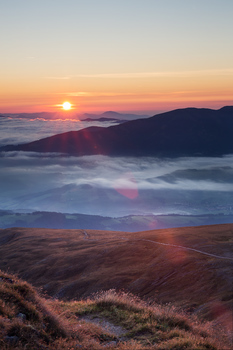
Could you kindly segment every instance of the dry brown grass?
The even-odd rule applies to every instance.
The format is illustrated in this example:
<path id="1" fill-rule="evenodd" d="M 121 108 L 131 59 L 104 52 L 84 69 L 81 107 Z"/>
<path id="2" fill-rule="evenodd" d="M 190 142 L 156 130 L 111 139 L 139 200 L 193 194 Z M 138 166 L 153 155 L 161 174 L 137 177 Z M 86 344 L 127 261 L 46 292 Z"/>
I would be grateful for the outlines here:
<path id="1" fill-rule="evenodd" d="M 150 305 L 131 294 L 123 292 L 116 292 L 114 289 L 109 291 L 97 293 L 91 298 L 85 300 L 70 302 L 56 302 L 57 312 L 61 312 L 65 316 L 71 319 L 78 317 L 78 320 L 82 320 L 84 315 L 92 316 L 95 320 L 96 316 L 108 321 L 125 329 L 125 333 L 122 340 L 122 335 L 117 338 L 121 340 L 117 345 L 117 349 L 196 349 L 229 349 L 230 344 L 229 339 L 229 334 L 226 334 L 222 328 L 215 325 L 214 322 L 202 322 L 195 316 L 191 316 L 180 309 L 171 304 L 165 305 L 160 305 L 156 303 Z M 83 324 L 85 330 L 84 334 L 90 334 L 90 322 Z"/>
<path id="2" fill-rule="evenodd" d="M 233 236 L 233 225 L 220 225 L 159 230 L 133 233 L 87 230 L 63 230 L 29 229 L 16 228 L 0 230 L 0 268 L 15 273 L 35 286 L 40 287 L 50 295 L 58 298 L 69 299 L 86 297 L 99 290 L 116 289 L 124 289 L 145 298 L 164 303 L 173 302 L 192 311 L 197 310 L 207 317 L 215 318 L 227 313 L 232 308 L 232 269 L 233 261 L 215 258 L 195 252 L 168 246 L 154 244 L 145 240 L 184 246 L 227 257 L 232 256 Z"/>
<path id="3" fill-rule="evenodd" d="M 231 345 L 227 334 L 212 322 L 200 322 L 197 317 L 188 315 L 171 304 L 167 305 L 149 304 L 128 293 L 111 290 L 98 293 L 86 300 L 65 302 L 41 297 L 31 285 L 19 279 L 15 276 L 0 272 L 0 348 L 4 350 L 16 349 L 20 350 L 31 349 L 63 350 L 79 349 L 94 350 L 107 349 L 130 350 L 155 349 L 172 350 L 176 349 L 201 350 L 228 350 Z M 101 323 L 97 324 L 91 321 L 91 317 L 96 316 L 105 323 L 120 327 L 126 333 L 122 335 L 106 330 Z M 82 318 L 85 314 L 90 316 L 88 321 Z"/>
<path id="4" fill-rule="evenodd" d="M 66 338 L 68 334 L 65 322 L 60 320 L 58 316 L 52 311 L 50 306 L 46 303 L 45 299 L 41 298 L 31 285 L 17 278 L 16 276 L 10 275 L 0 271 L 0 348 L 2 349 L 14 347 L 21 349 L 41 347 L 44 343 L 50 342 L 58 337 Z"/>

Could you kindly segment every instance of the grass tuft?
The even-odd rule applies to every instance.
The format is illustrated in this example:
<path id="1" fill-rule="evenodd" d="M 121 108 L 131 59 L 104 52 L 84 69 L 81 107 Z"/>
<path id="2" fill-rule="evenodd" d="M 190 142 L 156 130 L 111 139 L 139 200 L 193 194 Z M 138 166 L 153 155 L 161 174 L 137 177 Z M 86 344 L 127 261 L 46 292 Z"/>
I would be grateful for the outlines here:
<path id="1" fill-rule="evenodd" d="M 153 350 L 183 350 L 223 350 L 231 347 L 225 335 L 213 328 L 213 324 L 200 322 L 197 318 L 189 316 L 171 304 L 163 305 L 154 304 L 150 305 L 131 294 L 124 292 L 118 292 L 111 290 L 98 293 L 86 300 L 67 302 L 42 298 L 31 285 L 11 275 L 6 274 L 0 271 L 0 348 L 4 350 L 15 349 L 21 350 L 25 349 L 70 350 L 76 349 L 91 350 L 107 349 L 130 350 L 140 350 L 144 349 Z"/>

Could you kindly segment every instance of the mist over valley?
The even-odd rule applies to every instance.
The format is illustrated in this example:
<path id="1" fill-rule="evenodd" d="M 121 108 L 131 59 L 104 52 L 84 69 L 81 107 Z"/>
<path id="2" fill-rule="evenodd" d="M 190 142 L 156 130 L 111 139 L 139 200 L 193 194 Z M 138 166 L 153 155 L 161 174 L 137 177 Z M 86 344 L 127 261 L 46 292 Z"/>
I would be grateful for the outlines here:
<path id="1" fill-rule="evenodd" d="M 210 215 L 206 223 L 220 223 L 231 222 L 233 213 L 233 154 L 211 157 L 180 157 L 122 156 L 92 155 L 77 156 L 56 152 L 9 151 L 0 151 L 0 188 L 2 201 L 0 205 L 0 209 L 20 213 L 42 212 L 91 215 L 114 218 L 130 216 L 153 216 L 146 225 L 155 228 L 156 216 L 176 215 L 180 216 L 180 221 L 164 223 L 156 227 L 183 226 L 185 216 L 193 216 Z M 2 145 L 6 146 L 10 140 L 12 144 L 22 144 L 27 139 L 33 139 L 63 131 L 68 131 L 82 127 L 98 124 L 102 126 L 101 130 L 109 127 L 114 121 L 79 121 L 43 120 L 23 118 L 19 119 L 3 117 L 0 121 L 3 132 L 0 141 Z M 3 228 L 16 220 L 9 221 L 9 217 L 0 221 Z M 127 128 L 134 127 L 134 122 L 127 122 Z M 136 231 L 136 225 L 132 224 L 128 229 Z M 118 225 L 118 229 L 125 229 L 124 223 Z M 125 127 L 123 122 L 119 128 Z M 111 229 L 116 226 L 112 223 Z M 137 122 L 143 123 L 143 119 Z M 196 221 L 197 223 L 206 221 Z"/>

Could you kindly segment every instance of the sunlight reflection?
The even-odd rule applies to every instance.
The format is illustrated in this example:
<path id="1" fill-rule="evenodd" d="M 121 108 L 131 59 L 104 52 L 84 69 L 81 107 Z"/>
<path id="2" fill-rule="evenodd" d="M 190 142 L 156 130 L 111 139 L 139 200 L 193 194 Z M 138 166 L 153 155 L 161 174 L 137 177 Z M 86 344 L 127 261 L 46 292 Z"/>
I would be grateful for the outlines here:
<path id="1" fill-rule="evenodd" d="M 155 220 L 149 222 L 148 225 L 148 229 L 150 230 L 158 228 L 159 225 L 158 220 L 155 219 Z"/>
<path id="2" fill-rule="evenodd" d="M 216 320 L 214 321 L 216 322 L 222 326 L 229 335 L 232 334 L 233 326 L 233 315 L 232 310 L 231 310 L 221 302 L 219 301 L 213 301 L 215 302 L 210 302 L 207 308 L 210 313 L 212 319 Z"/>
<path id="3" fill-rule="evenodd" d="M 114 189 L 119 193 L 124 196 L 130 199 L 134 199 L 138 197 L 138 189 L 136 180 L 134 176 L 131 172 L 126 172 L 121 178 L 117 179 L 114 185 Z"/>
<path id="4" fill-rule="evenodd" d="M 168 260 L 170 260 L 171 263 L 175 265 L 178 265 L 184 262 L 187 258 L 187 251 L 184 249 L 180 248 L 175 248 L 171 246 L 173 245 L 178 246 L 185 246 L 185 244 L 181 242 L 175 234 L 173 234 L 173 229 L 168 229 L 170 230 L 166 230 L 166 234 L 164 237 L 164 243 L 172 245 L 170 246 L 168 246 L 166 250 L 166 256 Z"/>

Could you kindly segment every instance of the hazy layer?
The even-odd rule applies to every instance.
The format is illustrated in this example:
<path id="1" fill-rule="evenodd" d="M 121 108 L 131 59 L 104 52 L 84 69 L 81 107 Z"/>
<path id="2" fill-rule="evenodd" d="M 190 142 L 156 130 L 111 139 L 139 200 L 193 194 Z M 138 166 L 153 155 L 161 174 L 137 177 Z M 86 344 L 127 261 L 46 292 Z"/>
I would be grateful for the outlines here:
<path id="1" fill-rule="evenodd" d="M 75 212 L 115 216 L 126 215 L 134 213 L 142 214 L 147 213 L 185 213 L 190 214 L 215 213 L 222 212 L 223 208 L 229 213 L 233 207 L 232 195 L 233 189 L 233 156 L 218 158 L 185 158 L 160 160 L 153 158 L 112 158 L 104 156 L 67 157 L 56 154 L 48 154 L 17 152 L 1 153 L 0 164 L 0 177 L 1 209 L 22 209 L 43 210 L 65 212 Z"/>
<path id="2" fill-rule="evenodd" d="M 170 213 L 187 214 L 222 213 L 227 214 L 232 213 L 233 203 L 232 197 L 233 187 L 233 155 L 220 158 L 181 158 L 175 159 L 137 158 L 120 157 L 114 158 L 103 156 L 65 157 L 58 154 L 19 152 L 1 152 L 0 157 L 0 190 L 1 196 L 0 209 L 53 211 L 69 213 L 97 214 L 105 216 L 122 216 L 132 214 L 165 214 Z M 0 117 L 0 145 L 23 143 L 62 132 L 74 130 L 93 125 L 108 126 L 107 122 L 82 122 L 71 120 L 64 121 L 60 120 L 52 121 L 40 119 L 14 119 Z"/>
<path id="3" fill-rule="evenodd" d="M 20 118 L 0 117 L 0 146 L 11 144 L 17 144 L 29 142 L 37 140 L 42 138 L 69 131 L 73 130 L 76 131 L 87 127 L 94 126 L 101 126 L 105 127 L 117 124 L 110 122 L 101 122 L 95 121 L 91 122 L 83 121 L 72 119 L 57 120 L 41 119 L 30 119 Z"/>

